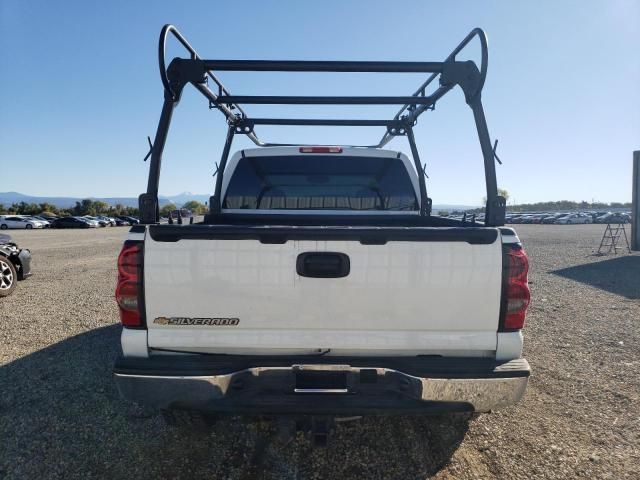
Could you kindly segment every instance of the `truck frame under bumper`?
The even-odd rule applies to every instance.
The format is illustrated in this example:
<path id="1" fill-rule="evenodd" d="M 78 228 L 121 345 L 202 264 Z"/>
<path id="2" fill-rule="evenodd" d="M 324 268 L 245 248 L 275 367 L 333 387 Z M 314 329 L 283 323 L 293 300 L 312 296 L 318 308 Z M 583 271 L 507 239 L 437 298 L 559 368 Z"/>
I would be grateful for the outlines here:
<path id="1" fill-rule="evenodd" d="M 114 368 L 115 381 L 121 394 L 127 400 L 159 409 L 181 409 L 221 413 L 271 415 L 304 414 L 312 415 L 415 414 L 474 411 L 484 412 L 517 403 L 524 394 L 530 373 L 529 365 L 525 359 L 497 362 L 489 359 L 412 357 L 403 358 L 317 357 L 265 357 L 189 355 L 159 355 L 145 359 L 120 357 Z"/>

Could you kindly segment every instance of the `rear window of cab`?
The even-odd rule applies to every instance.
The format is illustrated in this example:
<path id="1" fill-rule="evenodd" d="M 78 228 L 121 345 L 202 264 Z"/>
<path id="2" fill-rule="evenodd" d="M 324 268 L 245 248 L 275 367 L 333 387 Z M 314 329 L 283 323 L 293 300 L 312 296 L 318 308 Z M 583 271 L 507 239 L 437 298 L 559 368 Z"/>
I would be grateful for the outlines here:
<path id="1" fill-rule="evenodd" d="M 414 188 L 404 163 L 400 158 L 323 155 L 288 155 L 284 156 L 244 157 L 240 159 L 230 179 L 222 207 L 228 209 L 272 209 L 305 210 L 321 209 L 334 210 L 366 210 L 411 211 L 419 209 Z"/>

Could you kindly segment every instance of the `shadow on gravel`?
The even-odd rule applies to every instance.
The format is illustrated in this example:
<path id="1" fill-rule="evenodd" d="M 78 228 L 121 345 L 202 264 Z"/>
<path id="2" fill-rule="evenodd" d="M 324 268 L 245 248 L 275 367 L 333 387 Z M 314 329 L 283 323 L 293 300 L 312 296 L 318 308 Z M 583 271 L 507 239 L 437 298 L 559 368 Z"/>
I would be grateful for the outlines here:
<path id="1" fill-rule="evenodd" d="M 601 289 L 631 299 L 640 299 L 640 256 L 632 255 L 625 255 L 598 262 L 585 264 L 554 271 L 551 273 Z"/>
<path id="2" fill-rule="evenodd" d="M 425 478 L 437 472 L 447 464 L 466 434 L 470 416 L 366 418 L 360 421 L 340 424 L 327 449 L 313 449 L 301 434 L 287 444 L 278 440 L 270 423 L 229 418 L 217 423 L 210 434 L 183 433 L 166 427 L 159 415 L 126 403 L 120 399 L 111 377 L 111 368 L 119 350 L 120 325 L 113 325 L 78 335 L 0 367 L 0 478 L 223 478 L 227 479 L 396 478 Z"/>

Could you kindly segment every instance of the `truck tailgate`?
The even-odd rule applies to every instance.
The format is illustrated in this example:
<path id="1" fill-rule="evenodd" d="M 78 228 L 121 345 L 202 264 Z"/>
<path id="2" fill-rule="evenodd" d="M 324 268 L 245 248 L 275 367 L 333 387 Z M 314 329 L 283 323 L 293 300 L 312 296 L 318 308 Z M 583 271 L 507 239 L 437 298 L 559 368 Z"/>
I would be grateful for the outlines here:
<path id="1" fill-rule="evenodd" d="M 247 354 L 272 354 L 383 355 L 490 355 L 495 351 L 500 308 L 502 257 L 500 234 L 496 228 L 360 227 L 320 227 L 168 226 L 150 226 L 145 236 L 144 259 L 144 289 L 149 348 L 178 351 Z M 340 261 L 348 263 L 348 274 L 336 278 L 317 278 L 326 275 L 342 275 Z M 328 253 L 300 258 L 302 253 Z"/>

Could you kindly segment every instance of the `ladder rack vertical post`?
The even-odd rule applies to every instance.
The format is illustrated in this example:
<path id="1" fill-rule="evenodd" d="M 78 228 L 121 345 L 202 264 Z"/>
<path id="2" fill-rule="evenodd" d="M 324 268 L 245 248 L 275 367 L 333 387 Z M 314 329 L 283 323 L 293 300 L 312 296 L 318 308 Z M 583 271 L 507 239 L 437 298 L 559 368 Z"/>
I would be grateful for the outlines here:
<path id="1" fill-rule="evenodd" d="M 429 216 L 431 213 L 426 187 L 423 170 L 415 140 L 415 139 L 412 127 L 408 126 L 406 129 L 407 136 L 410 146 L 418 178 L 420 194 L 420 216 Z"/>
<path id="2" fill-rule="evenodd" d="M 147 194 L 158 196 L 159 181 L 162 156 L 166 141 L 175 105 L 175 101 L 165 99 L 162 109 L 160 119 L 153 144 L 147 190 Z"/>
<path id="3" fill-rule="evenodd" d="M 484 162 L 485 178 L 487 198 L 485 214 L 485 222 L 487 226 L 500 226 L 504 224 L 504 218 L 498 219 L 494 218 L 497 212 L 494 213 L 494 209 L 498 209 L 498 195 L 494 153 L 489 134 L 486 119 L 479 93 L 469 104 L 473 112 L 474 117 L 479 140 L 483 156 Z"/>
<path id="4" fill-rule="evenodd" d="M 159 209 L 158 194 L 162 156 L 176 103 L 169 95 L 165 94 L 165 98 L 162 109 L 160 118 L 152 147 L 147 188 L 146 194 L 142 194 L 139 198 L 139 210 L 141 222 L 144 224 L 157 223 L 159 219 Z"/>
<path id="5" fill-rule="evenodd" d="M 210 214 L 217 214 L 221 212 L 221 197 L 223 177 L 235 132 L 235 127 L 233 124 L 229 124 L 227 132 L 226 141 L 223 150 L 220 163 L 217 172 L 216 177 L 215 192 L 213 198 L 210 199 Z"/>

